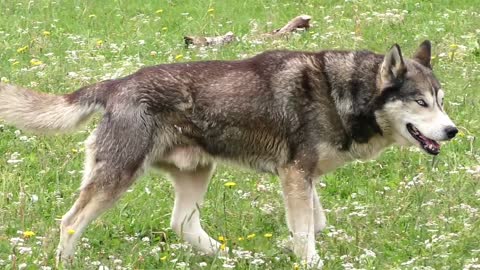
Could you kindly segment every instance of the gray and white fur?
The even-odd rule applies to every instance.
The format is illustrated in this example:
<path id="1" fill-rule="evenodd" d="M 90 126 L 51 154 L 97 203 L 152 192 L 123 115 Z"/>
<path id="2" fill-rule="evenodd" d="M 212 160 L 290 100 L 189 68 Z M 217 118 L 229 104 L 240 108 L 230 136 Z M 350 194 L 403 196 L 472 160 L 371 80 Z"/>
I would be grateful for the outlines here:
<path id="1" fill-rule="evenodd" d="M 132 75 L 87 86 L 69 94 L 57 96 L 36 92 L 12 85 L 0 84 L 0 118 L 21 128 L 42 132 L 62 132 L 77 128 L 96 111 L 103 111 L 103 117 L 97 128 L 86 141 L 86 157 L 84 174 L 78 199 L 62 220 L 58 259 L 69 260 L 73 257 L 75 244 L 88 224 L 113 205 L 135 180 L 149 168 L 156 167 L 170 174 L 175 190 L 175 202 L 171 223 L 173 230 L 198 249 L 209 254 L 221 252 L 220 244 L 203 231 L 197 206 L 201 204 L 217 162 L 236 163 L 255 170 L 278 175 L 281 180 L 287 215 L 287 223 L 292 235 L 294 253 L 313 267 L 321 263 L 315 248 L 315 234 L 325 227 L 325 215 L 314 187 L 314 179 L 350 161 L 373 158 L 391 144 L 414 145 L 431 154 L 438 154 L 440 147 L 438 142 L 453 138 L 458 131 L 443 109 L 443 91 L 433 73 L 430 63 L 431 47 L 429 41 L 424 41 L 411 60 L 404 58 L 398 45 L 393 46 L 385 56 L 367 51 L 325 51 L 317 52 L 269 51 L 246 60 L 234 61 L 214 61 L 168 64 L 143 68 Z"/>

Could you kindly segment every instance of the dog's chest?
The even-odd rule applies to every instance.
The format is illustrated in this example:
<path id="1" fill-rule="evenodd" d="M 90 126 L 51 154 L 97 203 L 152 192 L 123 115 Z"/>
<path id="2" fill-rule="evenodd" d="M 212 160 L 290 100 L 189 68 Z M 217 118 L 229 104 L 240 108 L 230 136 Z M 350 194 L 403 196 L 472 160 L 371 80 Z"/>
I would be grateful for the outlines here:
<path id="1" fill-rule="evenodd" d="M 352 143 L 348 151 L 344 151 L 339 149 L 330 144 L 319 144 L 317 147 L 317 151 L 319 158 L 317 164 L 317 174 L 322 175 L 332 171 L 341 166 L 349 162 L 356 160 L 368 160 L 376 158 L 384 149 L 390 145 L 389 141 L 382 137 L 374 137 L 367 143 Z"/>

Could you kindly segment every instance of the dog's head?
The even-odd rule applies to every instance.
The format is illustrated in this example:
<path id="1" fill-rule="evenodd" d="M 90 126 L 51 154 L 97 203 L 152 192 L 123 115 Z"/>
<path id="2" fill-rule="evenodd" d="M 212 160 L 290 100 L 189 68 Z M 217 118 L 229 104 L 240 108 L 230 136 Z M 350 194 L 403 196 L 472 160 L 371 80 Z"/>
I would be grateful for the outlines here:
<path id="1" fill-rule="evenodd" d="M 379 77 L 381 92 L 380 97 L 382 117 L 380 124 L 386 127 L 396 143 L 402 145 L 415 145 L 432 155 L 437 155 L 441 149 L 438 141 L 444 141 L 452 139 L 458 131 L 455 125 L 446 113 L 443 107 L 444 92 L 432 71 L 431 62 L 431 45 L 429 41 L 424 41 L 420 46 L 412 59 L 404 59 L 399 46 L 395 44 L 385 56 L 380 69 Z"/>

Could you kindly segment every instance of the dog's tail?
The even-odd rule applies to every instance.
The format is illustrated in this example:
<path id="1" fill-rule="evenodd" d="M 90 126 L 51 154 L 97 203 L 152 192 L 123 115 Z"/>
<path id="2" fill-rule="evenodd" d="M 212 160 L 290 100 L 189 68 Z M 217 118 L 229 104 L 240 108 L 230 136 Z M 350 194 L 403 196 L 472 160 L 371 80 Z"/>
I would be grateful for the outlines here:
<path id="1" fill-rule="evenodd" d="M 19 128 L 36 132 L 49 133 L 59 133 L 71 131 L 79 127 L 88 120 L 93 113 L 105 107 L 105 90 L 101 83 L 82 88 L 70 94 L 62 95 L 56 95 L 38 92 L 12 85 L 0 83 L 0 119 Z"/>

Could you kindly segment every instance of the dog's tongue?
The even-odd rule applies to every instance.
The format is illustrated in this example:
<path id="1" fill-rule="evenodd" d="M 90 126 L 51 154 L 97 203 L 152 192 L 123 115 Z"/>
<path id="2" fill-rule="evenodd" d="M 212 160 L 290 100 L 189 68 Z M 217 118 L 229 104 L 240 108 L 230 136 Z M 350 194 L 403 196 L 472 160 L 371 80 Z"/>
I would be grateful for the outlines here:
<path id="1" fill-rule="evenodd" d="M 426 148 L 432 152 L 433 153 L 438 153 L 440 150 L 440 144 L 434 140 L 432 140 L 422 135 L 421 136 L 422 140 L 424 143 L 424 148 Z"/>

